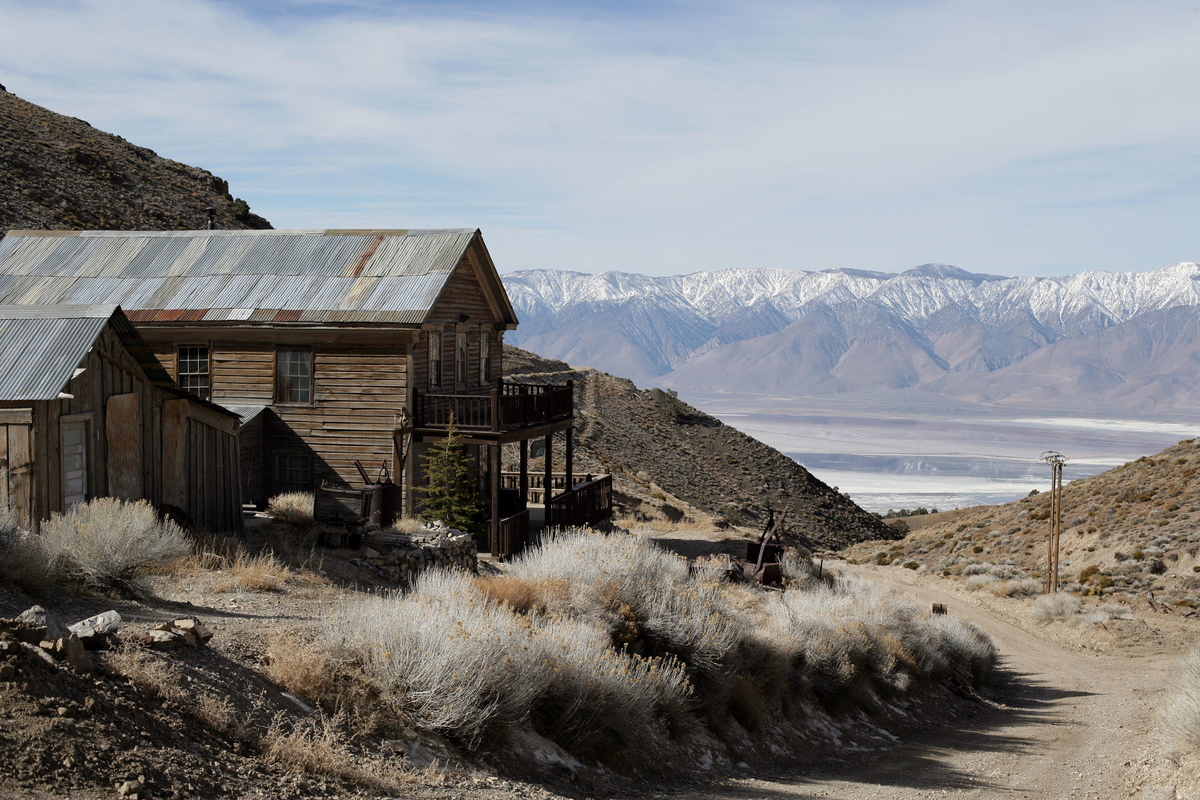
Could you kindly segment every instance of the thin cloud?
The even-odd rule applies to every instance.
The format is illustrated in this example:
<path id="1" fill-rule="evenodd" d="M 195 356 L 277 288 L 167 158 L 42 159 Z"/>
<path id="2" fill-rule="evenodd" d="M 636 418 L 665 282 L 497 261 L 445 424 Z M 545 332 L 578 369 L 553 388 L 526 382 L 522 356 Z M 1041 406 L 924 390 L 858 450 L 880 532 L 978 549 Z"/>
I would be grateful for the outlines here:
<path id="1" fill-rule="evenodd" d="M 200 0 L 30 4 L 0 1 L 0 28 L 8 32 L 0 66 L 10 91 L 229 178 L 234 191 L 279 226 L 481 225 L 501 267 L 680 272 L 735 266 L 900 268 L 937 260 L 991 273 L 1058 272 L 1081 268 L 1148 269 L 1190 257 L 1200 156 L 1200 105 L 1189 102 L 1200 66 L 1200 16 L 1187 4 L 1056 4 L 818 3 L 566 5 L 392 5 L 360 2 L 244 6 Z"/>

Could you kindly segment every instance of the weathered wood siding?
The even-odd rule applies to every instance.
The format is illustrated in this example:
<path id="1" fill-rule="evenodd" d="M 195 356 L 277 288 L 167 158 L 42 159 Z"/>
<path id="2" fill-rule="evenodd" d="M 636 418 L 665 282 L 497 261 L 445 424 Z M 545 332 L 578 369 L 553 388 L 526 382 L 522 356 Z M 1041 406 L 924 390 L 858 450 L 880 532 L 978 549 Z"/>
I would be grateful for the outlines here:
<path id="1" fill-rule="evenodd" d="M 251 334 L 225 329 L 209 329 L 199 336 L 195 330 L 142 326 L 141 330 L 164 367 L 173 368 L 176 344 L 205 344 L 210 348 L 212 400 L 218 404 L 263 405 L 270 407 L 240 432 L 240 466 L 242 491 L 246 500 L 260 505 L 284 486 L 277 469 L 279 455 L 308 456 L 310 471 L 309 490 L 327 481 L 339 485 L 361 486 L 362 482 L 353 462 L 360 459 L 374 473 L 384 461 L 394 476 L 395 470 L 392 434 L 397 417 L 408 404 L 408 351 L 415 332 L 403 329 L 342 331 L 316 330 L 309 332 L 272 328 L 258 329 Z M 278 347 L 311 347 L 314 402 L 304 405 L 275 403 L 275 354 Z"/>
<path id="2" fill-rule="evenodd" d="M 240 498 L 235 511 L 232 506 L 174 503 L 164 497 L 177 487 L 164 488 L 164 457 L 179 458 L 179 451 L 163 447 L 162 408 L 175 396 L 149 381 L 112 330 L 106 327 L 80 366 L 83 370 L 67 384 L 64 398 L 22 404 L 31 410 L 32 426 L 0 425 L 7 468 L 0 470 L 0 501 L 14 509 L 23 523 L 35 527 L 38 521 L 64 511 L 62 476 L 62 427 L 71 421 L 86 423 L 87 498 L 118 496 L 128 499 L 145 499 L 156 505 L 175 504 L 210 531 L 227 532 L 241 531 Z M 237 476 L 236 438 L 232 446 L 233 467 L 226 469 L 221 461 L 208 462 L 202 453 L 183 450 L 183 464 L 214 485 L 229 485 L 223 492 L 240 494 Z M 219 433 L 218 428 L 234 429 L 234 422 L 183 398 L 185 419 Z M 0 412 L 0 420 L 5 420 L 19 404 L 8 402 Z M 172 481 L 188 481 L 190 473 L 175 476 L 169 466 L 165 471 Z"/>

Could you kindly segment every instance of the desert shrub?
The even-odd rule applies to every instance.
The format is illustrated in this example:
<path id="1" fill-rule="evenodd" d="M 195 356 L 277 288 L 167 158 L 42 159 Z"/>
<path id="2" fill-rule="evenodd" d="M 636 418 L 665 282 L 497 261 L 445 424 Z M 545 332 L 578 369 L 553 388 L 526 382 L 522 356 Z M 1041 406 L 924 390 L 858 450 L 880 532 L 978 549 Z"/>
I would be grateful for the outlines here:
<path id="1" fill-rule="evenodd" d="M 1038 581 L 1030 579 L 1015 579 L 997 582 L 991 586 L 991 590 L 996 596 L 1017 598 L 1038 595 L 1042 590 L 1042 584 Z"/>
<path id="2" fill-rule="evenodd" d="M 53 569 L 41 544 L 40 538 L 23 530 L 8 507 L 0 507 L 0 582 L 12 583 L 29 592 L 39 594 L 46 592 L 53 581 Z"/>
<path id="3" fill-rule="evenodd" d="M 964 587 L 970 591 L 974 591 L 980 588 L 997 583 L 1000 579 L 989 573 L 984 573 L 980 574 L 974 574 L 967 578 Z"/>
<path id="4" fill-rule="evenodd" d="M 179 526 L 167 519 L 160 520 L 152 506 L 146 501 L 129 502 L 114 498 L 99 498 L 74 506 L 64 514 L 57 514 L 42 524 L 39 544 L 55 573 L 98 588 L 126 585 L 141 570 L 186 556 L 192 552 L 192 542 Z"/>
<path id="5" fill-rule="evenodd" d="M 1088 583 L 1095 575 L 1099 574 L 1100 570 L 1098 566 L 1095 565 L 1091 565 L 1082 569 L 1079 575 L 1078 582 L 1082 584 Z"/>
<path id="6" fill-rule="evenodd" d="M 681 734 L 705 725 L 717 736 L 734 735 L 733 720 L 753 729 L 768 716 L 803 716 L 815 705 L 858 708 L 940 677 L 975 682 L 987 675 L 995 655 L 985 634 L 964 623 L 937 618 L 866 583 L 841 578 L 791 581 L 783 593 L 718 582 L 717 562 L 691 571 L 685 560 L 639 537 L 566 531 L 517 558 L 504 578 L 476 579 L 460 573 L 430 572 L 420 576 L 409 595 L 358 597 L 329 614 L 324 625 L 329 651 L 341 659 L 357 661 L 380 687 L 389 705 L 422 727 L 445 733 L 470 746 L 483 745 L 512 727 L 529 726 L 575 752 L 623 764 L 651 758 Z"/>
<path id="7" fill-rule="evenodd" d="M 1041 595 L 1035 600 L 1029 614 L 1036 620 L 1047 621 L 1070 618 L 1079 613 L 1083 603 L 1076 596 L 1060 593 Z"/>
<path id="8" fill-rule="evenodd" d="M 1196 647 L 1174 665 L 1159 707 L 1159 733 L 1165 752 L 1176 761 L 1186 755 L 1195 755 L 1200 749 L 1200 647 Z"/>
<path id="9" fill-rule="evenodd" d="M 284 524 L 296 526 L 304 526 L 311 525 L 314 521 L 314 494 L 309 492 L 290 492 L 277 495 L 269 499 L 266 513 L 273 519 Z"/>
<path id="10" fill-rule="evenodd" d="M 425 524 L 420 518 L 416 517 L 403 516 L 396 519 L 391 528 L 398 532 L 409 536 L 422 533 L 425 529 Z"/>

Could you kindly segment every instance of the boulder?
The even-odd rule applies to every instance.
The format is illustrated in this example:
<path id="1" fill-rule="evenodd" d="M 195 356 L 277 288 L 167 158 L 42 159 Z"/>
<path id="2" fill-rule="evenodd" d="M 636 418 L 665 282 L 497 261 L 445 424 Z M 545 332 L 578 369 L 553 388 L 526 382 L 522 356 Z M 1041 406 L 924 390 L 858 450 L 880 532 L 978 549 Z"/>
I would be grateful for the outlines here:
<path id="1" fill-rule="evenodd" d="M 120 614 L 114 610 L 109 610 L 69 626 L 69 631 L 78 636 L 87 649 L 97 649 L 106 645 L 110 637 L 119 631 L 122 621 Z"/>
<path id="2" fill-rule="evenodd" d="M 66 627 L 55 617 L 39 605 L 35 605 L 20 614 L 16 619 L 22 622 L 35 624 L 46 629 L 45 638 L 54 640 L 67 637 L 71 634 Z"/>

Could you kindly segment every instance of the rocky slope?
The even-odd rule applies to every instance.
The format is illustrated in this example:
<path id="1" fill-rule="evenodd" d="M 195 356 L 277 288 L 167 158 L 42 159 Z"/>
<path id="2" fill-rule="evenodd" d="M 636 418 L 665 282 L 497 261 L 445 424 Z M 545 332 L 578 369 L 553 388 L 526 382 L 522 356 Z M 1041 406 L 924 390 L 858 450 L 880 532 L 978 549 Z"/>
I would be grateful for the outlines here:
<path id="1" fill-rule="evenodd" d="M 1095 476 L 1068 483 L 1063 489 L 1060 585 L 1068 591 L 1155 599 L 1184 612 L 1200 604 L 1200 481 L 1200 440 L 1193 439 Z M 849 548 L 845 555 L 860 562 L 887 563 L 965 576 L 1007 573 L 1040 581 L 1045 576 L 1051 495 L 1047 492 L 1004 505 L 985 506 L 904 520 L 915 529 L 900 542 L 867 542 Z"/>
<path id="2" fill-rule="evenodd" d="M 208 171 L 165 159 L 118 136 L 99 131 L 83 120 L 58 114 L 24 100 L 0 87 L 0 236 L 13 229 L 157 230 L 204 229 L 208 220 L 207 207 L 215 208 L 214 225 L 221 229 L 271 228 L 270 222 L 249 211 L 249 206 L 230 195 L 228 183 Z"/>
<path id="3" fill-rule="evenodd" d="M 1149 273 L 1086 273 L 1050 278 L 984 276 L 944 265 L 926 265 L 898 274 L 843 270 L 809 272 L 781 269 L 740 269 L 661 278 L 613 272 L 594 275 L 557 271 L 512 272 L 504 278 L 522 323 L 512 342 L 545 354 L 685 391 L 744 391 L 801 395 L 926 390 L 976 403 L 1053 403 L 1064 409 L 1151 410 L 1195 407 L 1199 383 L 1176 366 L 1200 359 L 1196 330 L 1200 297 L 1200 264 L 1183 263 Z M 1046 375 L 1068 377 L 1045 388 Z"/>
<path id="4" fill-rule="evenodd" d="M 590 369 L 563 369 L 568 366 L 506 345 L 505 358 L 506 374 L 521 374 L 521 379 L 560 383 L 573 378 L 576 388 L 576 471 L 612 472 L 628 506 L 639 506 L 641 497 L 664 501 L 669 494 L 732 524 L 761 527 L 767 508 L 789 508 L 789 527 L 823 548 L 837 548 L 856 541 L 897 535 L 889 527 L 819 480 L 792 459 L 659 389 L 639 390 L 634 382 Z M 563 454 L 555 452 L 555 464 L 562 464 Z"/>

